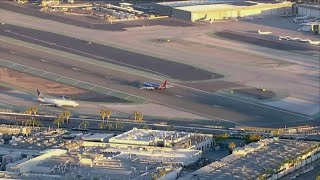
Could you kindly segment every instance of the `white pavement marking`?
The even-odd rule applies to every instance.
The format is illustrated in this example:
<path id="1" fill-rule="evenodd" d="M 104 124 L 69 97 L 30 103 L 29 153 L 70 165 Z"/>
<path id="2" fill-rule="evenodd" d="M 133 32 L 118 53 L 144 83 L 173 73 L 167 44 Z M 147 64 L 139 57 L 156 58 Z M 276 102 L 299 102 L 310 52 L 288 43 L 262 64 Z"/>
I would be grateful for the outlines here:
<path id="1" fill-rule="evenodd" d="M 30 70 L 30 68 L 27 69 L 22 72 L 26 72 Z"/>
<path id="2" fill-rule="evenodd" d="M 182 85 L 175 83 L 170 83 L 173 85 L 178 86 L 189 89 L 216 96 L 221 97 L 248 104 L 253 105 L 267 109 L 270 109 L 276 111 L 293 115 L 301 117 L 308 119 L 314 119 L 314 118 L 296 113 L 281 109 L 276 108 L 258 103 L 256 103 L 235 98 L 226 96 L 219 94 L 206 91 L 190 87 Z M 148 78 L 160 81 L 163 81 L 161 80 L 156 78 L 143 76 L 143 75 L 126 71 L 121 71 L 123 72 L 132 74 L 137 75 L 141 77 Z M 90 62 L 85 61 L 77 59 L 77 60 L 85 63 L 92 64 L 98 66 L 110 68 L 104 65 L 101 65 Z M 4 40 L 1 40 L 10 43 L 20 45 L 18 46 L 23 46 L 29 48 L 34 49 L 36 48 L 33 48 L 19 44 Z M 53 53 L 37 49 L 36 50 L 45 52 L 51 54 Z M 122 70 L 115 69 L 114 70 L 120 71 Z M 23 34 L 22 36 L 24 36 Z M 30 38 L 32 38 L 31 36 Z M 40 41 L 42 41 L 41 39 Z M 112 67 L 111 69 L 113 69 Z"/>
<path id="3" fill-rule="evenodd" d="M 106 94 L 108 95 L 110 94 L 115 91 L 113 90 L 111 90 L 111 91 Z"/>
<path id="4" fill-rule="evenodd" d="M 91 56 L 95 58 L 103 59 L 120 64 L 127 66 L 132 67 L 139 69 L 140 69 L 164 76 L 170 78 L 170 76 L 166 75 L 156 71 L 151 70 L 137 66 L 121 62 L 111 59 L 103 57 L 97 56 L 96 55 L 84 52 L 74 49 L 60 45 L 46 41 L 38 39 L 21 34 L 10 31 L 9 33 L 24 37 L 30 39 L 41 42 L 52 45 L 56 46 L 73 51 L 83 54 Z"/>
<path id="5" fill-rule="evenodd" d="M 62 76 L 59 77 L 59 78 L 54 81 L 58 81 L 62 79 Z"/>
<path id="6" fill-rule="evenodd" d="M 192 111 L 190 110 L 179 107 L 178 107 L 168 104 L 163 103 L 153 100 L 138 96 L 134 95 L 131 95 L 120 91 L 114 90 L 112 90 L 112 91 L 107 94 L 109 94 L 114 91 L 120 93 L 125 94 L 130 96 L 139 98 L 144 100 L 147 101 L 153 102 L 159 104 L 165 105 L 165 106 L 180 110 L 191 113 L 205 117 L 210 117 L 210 118 L 219 120 L 235 124 L 240 126 L 244 126 L 243 124 L 237 123 L 236 122 L 221 118 L 215 116 L 211 116 L 206 114 L 201 113 Z M 60 75 L 59 75 L 52 73 L 48 72 L 49 73 L 55 75 L 69 79 L 75 80 L 75 79 Z M 76 84 L 80 82 L 86 83 L 91 85 L 95 85 L 95 84 L 90 83 L 82 81 L 77 80 L 75 81 L 79 81 L 74 84 Z M 45 72 L 47 72 L 47 71 L 42 70 L 34 68 L 31 69 L 33 69 Z M 97 87 L 98 87 L 105 89 L 109 89 L 104 87 L 96 85 Z M 8 62 L 10 62 L 11 61 L 5 60 L 0 58 L 0 60 Z M 27 67 L 26 65 L 25 67 Z M 110 88 L 109 90 L 111 90 Z"/>
<path id="7" fill-rule="evenodd" d="M 78 81 L 73 84 L 71 85 L 75 85 L 79 83 L 81 81 Z"/>
<path id="8" fill-rule="evenodd" d="M 184 96 L 178 95 L 174 95 L 177 97 L 182 98 Z"/>
<path id="9" fill-rule="evenodd" d="M 41 74 L 40 77 L 41 77 L 49 72 L 45 72 Z"/>
<path id="10" fill-rule="evenodd" d="M 88 90 L 94 90 L 92 89 L 96 88 L 97 85 L 94 85 L 93 87 Z"/>
<path id="11" fill-rule="evenodd" d="M 8 67 L 10 68 L 17 65 L 17 63 L 13 63 L 13 64 Z M 10 61 L 9 60 L 9 62 L 10 62 Z"/>
<path id="12" fill-rule="evenodd" d="M 131 95 L 127 96 L 126 98 L 123 99 L 128 99 L 130 96 Z"/>

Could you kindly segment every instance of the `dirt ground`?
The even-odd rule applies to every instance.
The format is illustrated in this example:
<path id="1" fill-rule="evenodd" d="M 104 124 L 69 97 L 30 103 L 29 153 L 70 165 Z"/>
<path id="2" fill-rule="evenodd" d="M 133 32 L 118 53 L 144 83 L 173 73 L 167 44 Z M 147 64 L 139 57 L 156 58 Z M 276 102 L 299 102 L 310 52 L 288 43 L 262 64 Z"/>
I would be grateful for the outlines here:
<path id="1" fill-rule="evenodd" d="M 89 91 L 74 87 L 64 84 L 40 78 L 27 74 L 8 69 L 0 68 L 0 82 L 8 84 L 28 90 L 33 91 L 36 89 L 40 89 L 43 94 L 50 95 L 59 97 L 63 96 L 67 96 L 73 99 L 83 101 L 102 102 L 106 101 L 107 102 L 114 102 L 123 103 L 128 102 L 115 97 L 114 97 Z M 11 90 L 6 87 L 0 86 L 0 91 L 6 91 Z"/>
<path id="2" fill-rule="evenodd" d="M 273 92 L 268 90 L 263 91 L 263 89 L 253 88 L 250 88 L 246 89 L 238 89 L 233 91 L 238 94 L 247 96 L 252 97 L 258 99 L 265 100 L 270 99 L 276 96 L 277 95 Z"/>

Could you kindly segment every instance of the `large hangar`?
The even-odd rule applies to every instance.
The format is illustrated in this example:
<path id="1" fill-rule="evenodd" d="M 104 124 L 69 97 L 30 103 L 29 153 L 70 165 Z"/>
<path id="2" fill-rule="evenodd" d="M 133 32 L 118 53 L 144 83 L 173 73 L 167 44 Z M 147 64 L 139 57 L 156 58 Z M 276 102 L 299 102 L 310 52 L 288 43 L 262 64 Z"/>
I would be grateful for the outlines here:
<path id="1" fill-rule="evenodd" d="M 193 22 L 199 20 L 211 20 L 211 21 L 231 18 L 251 16 L 252 15 L 276 15 L 291 14 L 292 10 L 292 2 L 283 2 L 279 3 L 275 2 L 268 2 L 262 3 L 247 1 L 226 1 L 206 0 L 203 1 L 185 1 L 169 2 L 157 3 L 155 6 L 155 11 L 161 14 L 181 19 L 188 20 Z"/>

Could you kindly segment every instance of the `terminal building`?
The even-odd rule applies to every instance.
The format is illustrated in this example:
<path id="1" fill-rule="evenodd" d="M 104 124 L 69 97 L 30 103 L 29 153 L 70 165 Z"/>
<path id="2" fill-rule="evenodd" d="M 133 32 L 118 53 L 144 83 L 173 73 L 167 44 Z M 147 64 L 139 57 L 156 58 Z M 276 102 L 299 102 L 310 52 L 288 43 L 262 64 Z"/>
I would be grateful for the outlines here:
<path id="1" fill-rule="evenodd" d="M 125 144 L 134 145 L 152 146 L 161 147 L 179 147 L 185 149 L 190 149 L 199 150 L 203 151 L 213 146 L 213 139 L 212 135 L 185 132 L 169 131 L 153 130 L 149 130 L 133 128 L 133 129 L 117 136 L 109 139 L 110 144 L 111 143 Z"/>
<path id="2" fill-rule="evenodd" d="M 257 15 L 277 15 L 292 14 L 292 3 L 290 2 L 274 3 L 276 2 L 265 3 L 261 3 L 249 1 L 233 1 L 235 0 L 227 1 L 205 0 L 203 1 L 187 1 L 167 2 L 159 3 L 155 4 L 155 11 L 161 14 L 180 19 L 187 20 L 193 22 L 201 20 L 206 21 L 211 21 L 242 17 Z"/>

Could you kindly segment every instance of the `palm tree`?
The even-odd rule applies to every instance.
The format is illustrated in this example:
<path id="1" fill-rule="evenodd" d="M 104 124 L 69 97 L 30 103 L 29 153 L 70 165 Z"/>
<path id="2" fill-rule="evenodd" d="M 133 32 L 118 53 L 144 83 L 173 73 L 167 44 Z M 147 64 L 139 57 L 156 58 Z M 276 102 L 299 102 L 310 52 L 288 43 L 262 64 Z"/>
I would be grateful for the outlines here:
<path id="1" fill-rule="evenodd" d="M 53 123 L 56 124 L 58 129 L 59 129 L 62 122 L 61 118 L 58 118 L 54 120 Z"/>
<path id="2" fill-rule="evenodd" d="M 69 120 L 71 115 L 70 111 L 66 111 L 64 112 L 64 116 L 66 119 L 66 123 L 69 123 Z"/>
<path id="3" fill-rule="evenodd" d="M 140 123 L 143 121 L 143 114 L 142 113 L 138 113 L 136 120 L 139 124 Z"/>
<path id="4" fill-rule="evenodd" d="M 86 129 L 89 124 L 89 122 L 87 121 L 82 121 L 79 126 L 84 126 L 84 129 Z"/>
<path id="5" fill-rule="evenodd" d="M 102 122 L 98 124 L 99 129 L 105 129 L 106 127 L 105 123 Z"/>
<path id="6" fill-rule="evenodd" d="M 106 110 L 107 122 L 108 123 L 110 117 L 112 112 L 111 110 Z"/>
<path id="7" fill-rule="evenodd" d="M 64 112 L 61 112 L 58 116 L 59 119 L 61 119 L 61 123 L 64 124 L 65 120 L 65 116 Z"/>
<path id="8" fill-rule="evenodd" d="M 137 120 L 137 117 L 139 113 L 136 111 L 134 111 L 133 114 L 134 120 Z"/>
<path id="9" fill-rule="evenodd" d="M 174 130 L 174 126 L 172 124 L 168 126 L 166 126 L 166 130 L 169 131 L 173 131 Z"/>
<path id="10" fill-rule="evenodd" d="M 124 125 L 122 124 L 124 123 L 122 123 L 117 120 L 116 120 L 114 124 L 116 129 L 119 129 L 117 128 L 122 129 Z"/>
<path id="11" fill-rule="evenodd" d="M 230 142 L 228 146 L 232 151 L 236 146 L 237 145 L 233 142 Z"/>
<path id="12" fill-rule="evenodd" d="M 39 109 L 35 106 L 32 107 L 32 112 L 34 116 L 37 114 L 38 110 Z"/>
<path id="13" fill-rule="evenodd" d="M 110 123 L 109 122 L 106 126 L 109 132 L 113 127 L 114 126 Z"/>
<path id="14" fill-rule="evenodd" d="M 102 109 L 100 112 L 101 117 L 103 121 L 104 124 L 105 117 L 107 116 L 107 114 L 106 110 Z"/>

